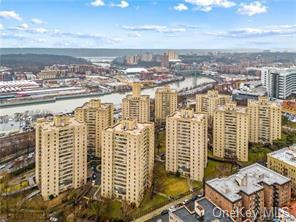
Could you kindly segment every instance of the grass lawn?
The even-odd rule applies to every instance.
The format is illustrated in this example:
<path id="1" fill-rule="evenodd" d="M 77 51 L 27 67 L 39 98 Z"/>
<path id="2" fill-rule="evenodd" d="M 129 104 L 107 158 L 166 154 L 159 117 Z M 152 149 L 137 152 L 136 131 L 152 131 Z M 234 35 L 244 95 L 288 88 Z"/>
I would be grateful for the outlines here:
<path id="1" fill-rule="evenodd" d="M 197 189 L 201 189 L 203 186 L 202 182 L 196 181 L 191 181 L 192 185 L 192 187 Z"/>
<path id="2" fill-rule="evenodd" d="M 189 189 L 187 182 L 187 181 L 185 178 L 173 176 L 169 175 L 171 176 L 168 176 L 163 184 L 162 191 L 162 192 L 169 196 L 176 196 L 183 193 L 187 192 Z"/>
<path id="3" fill-rule="evenodd" d="M 121 208 L 122 205 L 120 201 L 110 201 L 112 202 L 108 202 L 106 208 L 105 212 L 106 216 L 113 218 L 117 218 L 118 219 L 122 217 L 122 213 Z"/>
<path id="4" fill-rule="evenodd" d="M 95 216 L 97 214 L 102 218 L 107 219 L 105 220 L 114 219 L 121 219 L 122 217 L 122 209 L 121 211 L 122 204 L 120 201 L 114 200 L 113 201 L 99 202 L 95 201 L 92 203 L 86 208 L 81 211 L 80 214 L 84 215 L 87 217 L 91 216 Z"/>
<path id="5" fill-rule="evenodd" d="M 156 190 L 169 196 L 176 196 L 183 193 L 187 192 L 189 189 L 186 178 L 180 177 L 178 177 L 174 175 L 169 174 L 165 171 L 165 167 L 163 163 L 155 163 L 155 173 L 157 173 L 157 175 L 155 175 Z"/>
<path id="6" fill-rule="evenodd" d="M 150 195 L 148 194 L 146 194 L 139 208 L 137 209 L 133 212 L 135 214 L 145 210 L 159 206 L 159 204 L 160 204 L 168 200 L 168 199 L 160 195 L 154 195 L 152 199 L 150 199 Z"/>
<path id="7" fill-rule="evenodd" d="M 235 168 L 232 169 L 232 164 L 228 163 L 221 162 L 213 160 L 208 160 L 208 162 L 207 166 L 205 170 L 205 179 L 207 180 L 212 179 L 218 177 L 230 175 L 234 170 Z"/>
<path id="8" fill-rule="evenodd" d="M 255 147 L 253 147 L 249 149 L 249 153 L 248 157 L 249 161 L 247 163 L 243 163 L 243 165 L 249 165 L 258 162 L 263 161 L 261 162 L 266 162 L 267 156 L 268 153 L 273 152 L 270 149 L 262 146 L 260 147 L 253 148 Z"/>

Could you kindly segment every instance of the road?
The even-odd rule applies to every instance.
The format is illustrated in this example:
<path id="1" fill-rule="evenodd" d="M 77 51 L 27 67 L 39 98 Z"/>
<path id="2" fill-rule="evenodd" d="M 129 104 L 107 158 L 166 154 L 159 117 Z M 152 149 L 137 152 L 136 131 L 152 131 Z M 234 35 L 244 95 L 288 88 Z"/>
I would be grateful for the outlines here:
<path id="1" fill-rule="evenodd" d="M 168 209 L 172 206 L 176 205 L 183 202 L 185 200 L 191 199 L 192 195 L 193 194 L 189 194 L 189 195 L 183 197 L 168 204 L 149 213 L 145 215 L 134 220 L 134 222 L 143 222 L 149 220 L 158 215 L 161 214 L 162 211 Z"/>

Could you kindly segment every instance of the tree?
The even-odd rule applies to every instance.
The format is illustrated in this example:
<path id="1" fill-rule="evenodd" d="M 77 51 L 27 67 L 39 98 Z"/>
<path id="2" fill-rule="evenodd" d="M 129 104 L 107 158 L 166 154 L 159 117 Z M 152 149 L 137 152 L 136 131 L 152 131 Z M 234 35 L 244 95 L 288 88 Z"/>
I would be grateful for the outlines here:
<path id="1" fill-rule="evenodd" d="M 5 204 L 6 214 L 7 219 L 9 216 L 9 198 L 6 197 L 6 196 L 8 193 L 9 182 L 11 179 L 11 175 L 9 174 L 5 174 L 2 178 L 0 182 L 0 193 L 6 195 L 4 196 L 0 196 L 1 197 L 1 201 L 0 203 L 1 205 L 1 214 L 5 212 L 2 211 L 4 208 L 2 206 L 4 206 Z"/>
<path id="2" fill-rule="evenodd" d="M 122 201 L 122 205 L 121 207 L 123 220 L 126 222 L 131 221 L 132 219 L 132 212 L 133 208 L 131 204 L 130 204 L 126 201 Z"/>
<path id="3" fill-rule="evenodd" d="M 164 170 L 160 169 L 159 168 L 163 167 L 158 164 L 156 164 L 154 165 L 153 174 L 152 191 L 151 200 L 153 197 L 154 192 L 159 191 L 162 186 L 164 182 L 164 180 L 166 177 L 166 172 Z"/>

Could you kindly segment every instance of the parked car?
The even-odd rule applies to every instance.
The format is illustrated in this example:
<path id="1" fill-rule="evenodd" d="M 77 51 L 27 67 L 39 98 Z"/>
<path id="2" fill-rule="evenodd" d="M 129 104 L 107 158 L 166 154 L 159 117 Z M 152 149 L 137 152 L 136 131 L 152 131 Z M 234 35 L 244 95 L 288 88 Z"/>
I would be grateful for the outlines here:
<path id="1" fill-rule="evenodd" d="M 168 210 L 170 211 L 174 211 L 176 209 L 175 206 L 171 206 Z"/>
<path id="2" fill-rule="evenodd" d="M 187 199 L 183 201 L 183 203 L 184 205 L 188 203 L 190 201 Z"/>
<path id="3" fill-rule="evenodd" d="M 164 215 L 168 213 L 169 211 L 170 210 L 166 209 L 162 211 L 161 214 L 162 215 Z"/>
<path id="4" fill-rule="evenodd" d="M 198 199 L 198 195 L 192 195 L 192 196 L 191 200 L 194 201 Z"/>

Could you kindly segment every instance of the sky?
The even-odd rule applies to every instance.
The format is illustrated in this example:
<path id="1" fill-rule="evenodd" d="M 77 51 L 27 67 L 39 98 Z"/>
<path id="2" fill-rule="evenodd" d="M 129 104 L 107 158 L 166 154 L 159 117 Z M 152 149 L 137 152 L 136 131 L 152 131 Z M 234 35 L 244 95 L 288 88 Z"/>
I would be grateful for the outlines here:
<path id="1" fill-rule="evenodd" d="M 7 47 L 91 48 L 144 48 L 155 49 L 159 48 L 176 49 L 263 49 L 296 51 L 296 0 L 0 0 L 0 47 Z"/>

